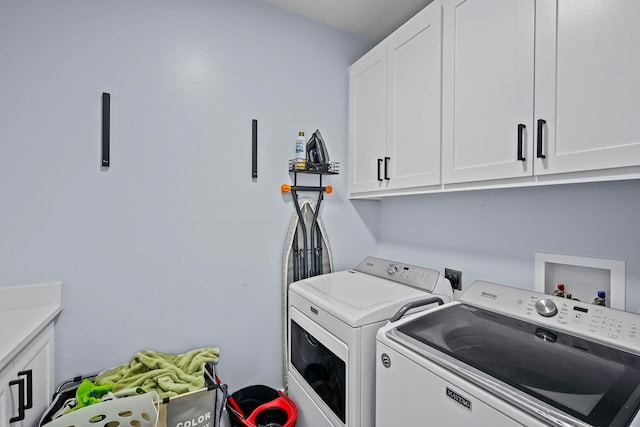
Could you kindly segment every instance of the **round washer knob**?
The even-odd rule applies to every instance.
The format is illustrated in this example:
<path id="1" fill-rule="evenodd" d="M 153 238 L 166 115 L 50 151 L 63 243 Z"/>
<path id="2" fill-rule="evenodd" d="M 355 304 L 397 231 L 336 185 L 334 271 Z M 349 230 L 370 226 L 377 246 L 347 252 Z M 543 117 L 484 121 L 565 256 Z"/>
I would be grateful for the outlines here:
<path id="1" fill-rule="evenodd" d="M 557 308 L 555 304 L 552 300 L 548 299 L 541 299 L 535 302 L 535 307 L 537 312 L 542 316 L 547 317 L 551 317 L 557 314 Z"/>
<path id="2" fill-rule="evenodd" d="M 386 269 L 386 272 L 391 275 L 392 274 L 396 273 L 398 270 L 397 265 L 395 264 L 389 264 Z"/>

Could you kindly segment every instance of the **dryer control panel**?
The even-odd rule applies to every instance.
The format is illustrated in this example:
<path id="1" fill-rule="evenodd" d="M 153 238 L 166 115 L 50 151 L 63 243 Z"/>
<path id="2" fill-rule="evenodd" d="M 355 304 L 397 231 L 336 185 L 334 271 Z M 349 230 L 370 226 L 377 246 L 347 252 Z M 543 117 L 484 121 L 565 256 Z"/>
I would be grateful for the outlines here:
<path id="1" fill-rule="evenodd" d="M 430 292 L 434 292 L 440 276 L 438 271 L 418 266 L 398 262 L 374 257 L 367 257 L 357 265 L 354 269 L 356 271 L 392 281 L 417 288 Z"/>
<path id="2" fill-rule="evenodd" d="M 640 355 L 640 315 L 584 302 L 539 293 L 522 289 L 481 281 L 473 282 L 461 297 L 460 302 L 475 306 L 572 334 L 577 335 L 635 353 Z"/>

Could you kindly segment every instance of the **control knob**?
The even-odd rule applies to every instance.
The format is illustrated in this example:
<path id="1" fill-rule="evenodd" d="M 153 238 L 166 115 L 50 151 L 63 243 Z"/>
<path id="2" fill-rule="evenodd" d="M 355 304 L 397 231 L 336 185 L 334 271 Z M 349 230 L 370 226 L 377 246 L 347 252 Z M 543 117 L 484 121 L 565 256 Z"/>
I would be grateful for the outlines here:
<path id="1" fill-rule="evenodd" d="M 547 317 L 551 317 L 557 314 L 557 308 L 555 304 L 552 300 L 548 299 L 541 299 L 535 302 L 535 307 L 537 312 L 542 316 Z"/>
<path id="2" fill-rule="evenodd" d="M 390 276 L 398 271 L 397 265 L 395 264 L 390 264 L 386 267 L 386 271 Z"/>

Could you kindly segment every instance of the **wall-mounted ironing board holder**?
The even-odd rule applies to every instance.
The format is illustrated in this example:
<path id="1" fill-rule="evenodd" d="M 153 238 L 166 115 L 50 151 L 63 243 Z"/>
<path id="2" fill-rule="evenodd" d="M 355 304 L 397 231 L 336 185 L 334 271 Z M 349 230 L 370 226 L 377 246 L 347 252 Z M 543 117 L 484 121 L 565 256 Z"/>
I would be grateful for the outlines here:
<path id="1" fill-rule="evenodd" d="M 294 234 L 293 246 L 294 250 L 293 264 L 294 282 L 299 280 L 318 275 L 323 274 L 322 259 L 322 236 L 318 221 L 320 207 L 325 193 L 330 194 L 333 190 L 331 186 L 322 186 L 322 175 L 338 175 L 339 164 L 335 162 L 317 165 L 312 165 L 304 169 L 296 169 L 296 160 L 289 160 L 289 170 L 293 175 L 293 186 L 282 184 L 281 191 L 291 193 L 302 230 L 303 247 L 299 248 L 298 235 Z M 299 192 L 317 192 L 318 196 L 308 236 L 303 213 L 299 203 Z M 298 186 L 297 181 L 298 173 L 318 175 L 319 181 L 319 186 Z"/>

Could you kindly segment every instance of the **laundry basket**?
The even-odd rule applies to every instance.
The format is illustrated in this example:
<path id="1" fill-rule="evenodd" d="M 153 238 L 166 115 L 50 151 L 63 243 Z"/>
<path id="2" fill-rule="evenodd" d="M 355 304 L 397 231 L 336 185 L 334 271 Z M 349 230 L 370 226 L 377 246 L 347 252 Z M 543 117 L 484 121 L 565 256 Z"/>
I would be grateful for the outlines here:
<path id="1" fill-rule="evenodd" d="M 50 427 L 116 426 L 156 427 L 158 419 L 158 412 L 159 398 L 157 392 L 150 392 L 128 397 L 115 399 L 103 402 L 97 405 L 92 405 L 81 408 L 49 422 L 43 426 Z"/>
<path id="2" fill-rule="evenodd" d="M 220 381 L 215 372 L 215 364 L 210 362 L 205 365 L 205 385 L 202 389 L 159 400 L 157 393 L 152 392 L 100 402 L 68 413 L 56 419 L 52 419 L 68 399 L 75 396 L 79 385 L 86 379 L 93 381 L 97 374 L 75 377 L 64 382 L 58 386 L 51 403 L 41 418 L 38 427 L 181 427 L 189 426 L 208 427 L 219 427 L 222 414 L 227 386 Z"/>
<path id="3" fill-rule="evenodd" d="M 297 419 L 297 408 L 294 402 L 285 394 L 270 387 L 263 385 L 254 385 L 242 389 L 233 393 L 226 404 L 227 410 L 232 427 L 295 427 Z M 233 407 L 232 401 L 235 401 L 240 411 Z"/>

